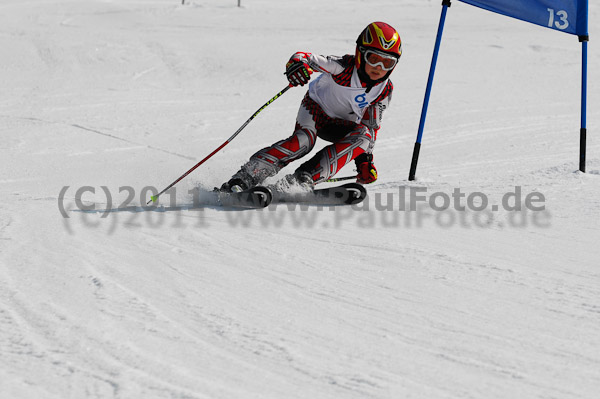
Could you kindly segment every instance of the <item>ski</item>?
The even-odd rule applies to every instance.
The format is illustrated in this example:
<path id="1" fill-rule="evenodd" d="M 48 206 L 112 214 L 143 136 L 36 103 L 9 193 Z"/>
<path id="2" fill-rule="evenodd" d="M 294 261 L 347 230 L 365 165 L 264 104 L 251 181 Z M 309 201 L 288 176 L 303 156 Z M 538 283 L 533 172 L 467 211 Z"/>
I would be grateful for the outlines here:
<path id="1" fill-rule="evenodd" d="M 245 208 L 265 208 L 270 204 L 273 198 L 271 190 L 266 187 L 260 186 L 256 186 L 244 191 L 238 192 L 217 192 L 219 204 L 224 207 Z"/>
<path id="2" fill-rule="evenodd" d="M 347 183 L 347 184 L 324 188 L 298 193 L 288 193 L 276 192 L 274 200 L 278 202 L 293 203 L 312 203 L 318 205 L 350 205 L 359 203 L 363 201 L 367 195 L 367 191 L 364 186 L 358 183 Z"/>

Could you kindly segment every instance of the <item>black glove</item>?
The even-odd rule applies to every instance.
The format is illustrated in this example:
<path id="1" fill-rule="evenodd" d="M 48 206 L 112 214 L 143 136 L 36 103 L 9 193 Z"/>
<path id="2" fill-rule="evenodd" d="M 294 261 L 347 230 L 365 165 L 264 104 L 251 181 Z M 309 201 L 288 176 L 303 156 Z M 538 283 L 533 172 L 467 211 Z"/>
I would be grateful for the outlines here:
<path id="1" fill-rule="evenodd" d="M 304 86 L 310 80 L 310 76 L 313 71 L 307 63 L 301 61 L 291 60 L 286 64 L 286 70 L 285 74 L 291 86 Z"/>

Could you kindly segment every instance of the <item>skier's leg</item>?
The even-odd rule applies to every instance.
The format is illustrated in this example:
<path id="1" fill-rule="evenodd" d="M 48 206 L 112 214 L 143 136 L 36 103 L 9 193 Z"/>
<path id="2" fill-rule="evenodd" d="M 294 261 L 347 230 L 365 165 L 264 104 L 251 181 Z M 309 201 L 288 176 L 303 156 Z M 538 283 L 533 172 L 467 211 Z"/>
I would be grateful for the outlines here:
<path id="1" fill-rule="evenodd" d="M 372 151 L 374 144 L 374 139 L 371 131 L 364 126 L 358 125 L 356 130 L 352 131 L 339 141 L 324 148 L 309 160 L 303 164 L 296 170 L 295 174 L 301 176 L 311 176 L 315 184 L 328 179 L 334 176 L 344 166 L 358 156 L 363 153 Z"/>
<path id="2" fill-rule="evenodd" d="M 311 115 L 302 104 L 299 110 L 294 133 L 289 138 L 280 141 L 255 153 L 246 164 L 244 164 L 231 180 L 223 185 L 222 189 L 227 190 L 236 185 L 243 189 L 255 186 L 260 184 L 267 178 L 276 174 L 284 167 L 291 162 L 304 156 L 310 152 L 314 146 L 317 138 L 315 124 Z"/>

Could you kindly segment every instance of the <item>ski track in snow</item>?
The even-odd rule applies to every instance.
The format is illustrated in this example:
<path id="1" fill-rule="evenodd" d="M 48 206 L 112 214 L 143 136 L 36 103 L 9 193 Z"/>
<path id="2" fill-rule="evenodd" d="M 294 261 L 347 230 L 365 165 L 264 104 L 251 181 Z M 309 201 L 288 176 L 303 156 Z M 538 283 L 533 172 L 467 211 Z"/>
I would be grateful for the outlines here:
<path id="1" fill-rule="evenodd" d="M 449 13 L 415 182 L 406 181 L 440 9 L 436 2 L 384 0 L 377 9 L 369 2 L 354 0 L 333 3 L 245 1 L 240 9 L 234 1 L 105 1 L 5 0 L 0 6 L 1 87 L 0 104 L 0 187 L 4 200 L 0 206 L 0 397 L 14 398 L 591 398 L 600 390 L 600 249 L 600 165 L 598 132 L 598 55 L 589 53 L 588 174 L 577 172 L 580 51 L 575 38 L 488 13 L 456 1 Z M 286 84 L 281 69 L 292 52 L 299 50 L 341 55 L 352 51 L 358 31 L 373 20 L 385 20 L 400 29 L 405 53 L 392 78 L 396 89 L 374 152 L 380 179 L 368 187 L 369 199 L 355 208 L 274 204 L 263 210 L 235 211 L 216 207 L 208 192 L 228 178 L 252 152 L 290 134 L 303 89 L 293 89 L 262 112 L 236 140 L 178 185 L 176 195 L 164 197 L 163 209 L 145 207 L 148 185 L 161 189 L 227 139 L 258 107 Z M 423 216 L 398 210 L 402 189 L 427 189 L 427 195 L 482 192 L 496 205 L 514 188 L 544 194 L 545 212 L 515 213 L 500 209 L 482 225 L 474 211 L 438 213 L 426 208 Z M 207 206 L 193 210 L 190 190 L 198 186 Z M 75 209 L 78 199 L 98 207 L 91 212 Z M 598 18 L 598 6 L 590 4 L 590 25 Z M 95 192 L 75 193 L 82 186 L 95 187 Z M 62 218 L 57 205 L 62 202 L 69 218 Z M 135 190 L 132 200 L 122 186 Z M 113 194 L 110 202 L 101 186 Z M 58 194 L 68 185 L 63 201 Z"/>

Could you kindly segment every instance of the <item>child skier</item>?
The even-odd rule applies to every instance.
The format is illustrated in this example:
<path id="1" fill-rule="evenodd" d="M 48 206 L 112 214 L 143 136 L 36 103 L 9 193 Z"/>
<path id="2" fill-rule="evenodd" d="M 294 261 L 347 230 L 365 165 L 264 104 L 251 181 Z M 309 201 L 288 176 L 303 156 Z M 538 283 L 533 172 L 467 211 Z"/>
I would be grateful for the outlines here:
<path id="1" fill-rule="evenodd" d="M 335 56 L 321 56 L 303 52 L 296 52 L 286 65 L 286 74 L 291 86 L 304 86 L 309 80 L 313 71 L 321 72 L 320 76 L 310 83 L 308 91 L 301 103 L 293 135 L 255 153 L 230 180 L 222 185 L 221 191 L 241 191 L 261 184 L 266 178 L 274 175 L 291 162 L 308 154 L 314 148 L 317 137 L 333 143 L 325 147 L 304 163 L 291 175 L 286 176 L 287 183 L 311 187 L 333 176 L 344 166 L 354 159 L 358 171 L 357 182 L 365 184 L 373 182 L 377 179 L 377 171 L 373 163 L 372 153 L 383 111 L 388 107 L 391 97 L 393 86 L 389 78 L 402 53 L 400 36 L 394 28 L 384 22 L 373 22 L 363 30 L 356 41 L 355 55 Z"/>

